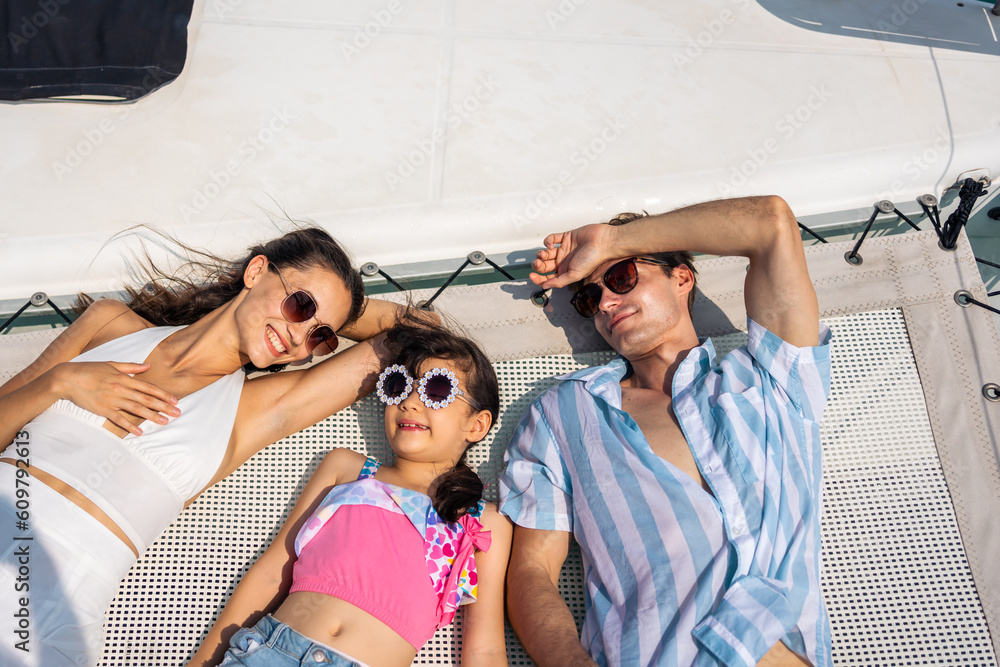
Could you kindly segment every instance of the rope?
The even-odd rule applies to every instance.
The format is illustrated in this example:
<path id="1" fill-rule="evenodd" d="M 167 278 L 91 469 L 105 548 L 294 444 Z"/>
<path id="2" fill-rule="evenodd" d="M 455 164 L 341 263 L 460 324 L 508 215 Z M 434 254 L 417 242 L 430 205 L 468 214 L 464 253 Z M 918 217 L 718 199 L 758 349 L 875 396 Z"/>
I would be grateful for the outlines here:
<path id="1" fill-rule="evenodd" d="M 975 299 L 970 296 L 965 296 L 965 303 L 969 304 L 973 304 L 983 308 L 992 312 L 996 314 L 1000 315 L 1000 310 L 997 309 L 988 304 L 982 303 Z M 993 292 L 994 295 L 1000 292 Z"/>
<path id="2" fill-rule="evenodd" d="M 44 292 L 36 292 L 23 306 L 0 326 L 0 334 L 5 333 L 8 328 L 30 306 L 39 307 L 46 305 L 50 306 L 67 324 L 71 324 L 73 320 L 68 317 L 62 310 L 58 308 Z"/>
<path id="3" fill-rule="evenodd" d="M 29 300 L 13 315 L 0 327 L 0 333 L 7 329 L 8 325 L 12 324 L 16 318 L 20 316 L 31 304 Z"/>
<path id="4" fill-rule="evenodd" d="M 898 210 L 894 205 L 893 209 L 893 213 L 894 213 L 900 217 L 911 226 L 914 230 L 920 231 L 919 226 L 910 220 L 905 214 Z"/>
<path id="5" fill-rule="evenodd" d="M 846 257 L 849 262 L 856 258 L 858 252 L 866 237 L 873 223 L 880 211 L 877 205 L 876 205 L 860 238 L 850 253 Z"/>
<path id="6" fill-rule="evenodd" d="M 939 210 L 936 202 L 931 208 L 921 199 L 919 202 L 926 217 L 930 219 L 935 230 L 940 240 L 942 238 L 942 234 L 939 215 Z"/>
<path id="7" fill-rule="evenodd" d="M 423 305 L 424 308 L 429 308 L 435 299 L 455 280 L 465 267 L 472 263 L 467 258 L 460 267 L 450 275 L 447 280 Z"/>
<path id="8" fill-rule="evenodd" d="M 880 213 L 895 214 L 915 230 L 920 231 L 920 227 L 888 200 L 882 200 L 874 204 L 874 209 L 861 236 L 850 253 L 844 256 L 852 264 L 860 263 L 854 261 L 874 222 Z M 919 201 L 926 216 L 930 218 L 940 238 L 941 233 L 939 224 L 936 219 L 937 205 L 935 200 L 933 210 L 928 208 L 923 197 Z"/>
<path id="9" fill-rule="evenodd" d="M 983 196 L 988 193 L 984 182 L 966 178 L 960 190 L 960 202 L 957 208 L 952 213 L 941 228 L 939 236 L 943 247 L 950 250 L 955 248 L 959 233 L 967 221 L 979 197 Z"/>
<path id="10" fill-rule="evenodd" d="M 476 251 L 469 254 L 461 266 L 452 273 L 441 287 L 426 301 L 420 305 L 424 308 L 429 308 L 433 302 L 460 274 L 469 264 L 479 265 L 485 262 L 501 273 L 509 280 L 516 280 L 513 276 L 482 252 Z M 380 275 L 400 291 L 405 291 L 406 289 L 373 262 L 369 262 L 361 266 L 360 273 L 364 276 Z"/>
<path id="11" fill-rule="evenodd" d="M 47 299 L 46 303 L 68 324 L 72 324 L 72 320 L 68 317 L 49 299 Z"/>
<path id="12" fill-rule="evenodd" d="M 800 222 L 797 221 L 799 228 L 803 230 L 818 240 L 823 243 L 828 243 L 828 241 L 824 238 L 807 227 Z"/>
<path id="13" fill-rule="evenodd" d="M 1000 265 L 993 262 L 976 257 L 976 261 L 982 264 L 992 267 L 996 269 L 1000 269 Z M 1000 291 L 996 291 L 990 292 L 986 295 L 989 297 L 1000 295 Z"/>
<path id="14" fill-rule="evenodd" d="M 436 299 L 461 273 L 470 264 L 478 265 L 483 263 L 487 263 L 492 267 L 500 272 L 510 280 L 516 279 L 493 261 L 488 258 L 484 253 L 477 251 L 469 254 L 463 264 L 454 271 L 440 288 L 426 301 L 422 305 L 423 308 L 429 308 Z"/>
<path id="15" fill-rule="evenodd" d="M 378 274 L 385 278 L 389 282 L 396 287 L 398 291 L 405 291 L 405 288 L 380 268 L 378 271 Z"/>
<path id="16" fill-rule="evenodd" d="M 485 261 L 498 271 L 502 273 L 506 277 L 510 280 L 515 280 L 515 278 L 501 267 L 486 256 Z"/>

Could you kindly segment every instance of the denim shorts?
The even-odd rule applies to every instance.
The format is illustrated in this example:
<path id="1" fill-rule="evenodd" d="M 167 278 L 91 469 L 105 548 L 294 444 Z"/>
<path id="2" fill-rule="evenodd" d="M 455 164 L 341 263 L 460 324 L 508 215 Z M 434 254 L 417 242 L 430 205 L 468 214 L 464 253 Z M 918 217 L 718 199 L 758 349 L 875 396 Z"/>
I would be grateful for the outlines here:
<path id="1" fill-rule="evenodd" d="M 252 628 L 242 628 L 232 637 L 229 648 L 220 667 L 238 666 L 251 667 L 313 667 L 317 666 L 350 667 L 367 667 L 364 663 L 358 662 L 337 650 L 304 636 L 285 624 L 268 615 L 263 618 Z"/>

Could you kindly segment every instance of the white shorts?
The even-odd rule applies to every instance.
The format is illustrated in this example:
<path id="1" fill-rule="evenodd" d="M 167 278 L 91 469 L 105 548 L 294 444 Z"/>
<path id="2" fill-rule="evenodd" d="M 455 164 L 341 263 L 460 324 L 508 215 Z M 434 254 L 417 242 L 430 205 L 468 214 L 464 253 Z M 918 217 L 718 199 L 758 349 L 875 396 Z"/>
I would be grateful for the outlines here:
<path id="1" fill-rule="evenodd" d="M 135 559 L 133 552 L 101 523 L 63 496 L 37 480 L 23 475 L 18 478 L 15 466 L 2 462 L 0 466 L 0 664 L 30 667 L 90 667 L 96 664 L 103 654 L 105 612 Z"/>

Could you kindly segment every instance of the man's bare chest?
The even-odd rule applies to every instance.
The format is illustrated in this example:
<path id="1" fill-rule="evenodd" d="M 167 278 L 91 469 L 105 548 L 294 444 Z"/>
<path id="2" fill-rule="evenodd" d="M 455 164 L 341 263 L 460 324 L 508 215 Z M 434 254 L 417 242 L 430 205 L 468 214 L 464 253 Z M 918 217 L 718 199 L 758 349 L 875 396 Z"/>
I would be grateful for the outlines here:
<path id="1" fill-rule="evenodd" d="M 691 451 L 678 422 L 673 409 L 671 398 L 661 393 L 645 389 L 623 388 L 622 395 L 622 409 L 630 415 L 644 435 L 653 453 L 677 467 L 704 487 L 705 485 Z"/>

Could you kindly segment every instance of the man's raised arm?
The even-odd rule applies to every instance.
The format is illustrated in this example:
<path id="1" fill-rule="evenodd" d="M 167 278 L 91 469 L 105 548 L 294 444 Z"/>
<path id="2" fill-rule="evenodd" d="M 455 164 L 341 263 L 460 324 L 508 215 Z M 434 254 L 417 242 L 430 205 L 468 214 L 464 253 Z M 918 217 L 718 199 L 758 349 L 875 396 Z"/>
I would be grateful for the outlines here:
<path id="1" fill-rule="evenodd" d="M 558 579 L 569 548 L 570 532 L 539 530 L 515 526 L 507 582 L 508 616 L 511 624 L 532 660 L 540 667 L 569 665 L 596 666 L 581 644 L 576 626 L 569 608 L 558 592 Z"/>
<path id="2" fill-rule="evenodd" d="M 641 219 L 622 226 L 588 225 L 571 231 L 549 235 L 533 266 L 532 280 L 543 287 L 560 287 L 584 278 L 603 262 L 613 259 L 674 250 L 682 250 L 722 256 L 744 256 L 751 260 L 745 283 L 746 308 L 749 317 L 797 348 L 818 345 L 818 303 L 809 276 L 795 216 L 783 199 L 776 195 L 712 201 Z"/>

